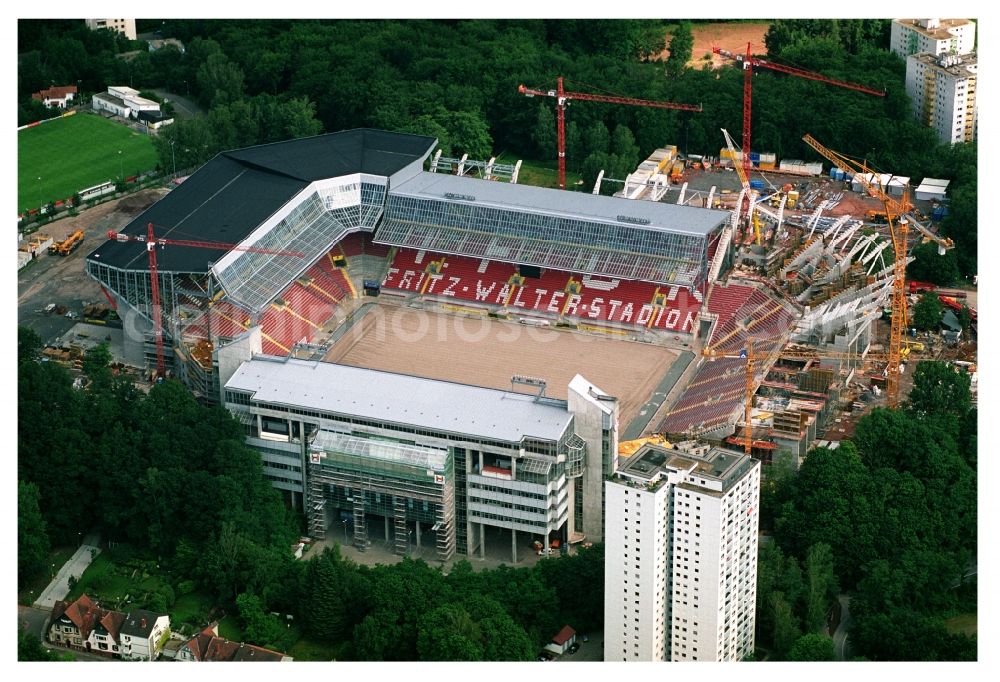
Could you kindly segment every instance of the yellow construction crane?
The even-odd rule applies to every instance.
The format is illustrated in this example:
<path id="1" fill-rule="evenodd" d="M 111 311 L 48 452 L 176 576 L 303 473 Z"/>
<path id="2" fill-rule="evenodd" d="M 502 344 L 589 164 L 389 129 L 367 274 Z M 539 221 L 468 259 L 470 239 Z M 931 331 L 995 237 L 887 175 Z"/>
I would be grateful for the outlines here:
<path id="1" fill-rule="evenodd" d="M 731 351 L 718 351 L 711 348 L 704 348 L 701 354 L 711 360 L 720 358 L 745 360 L 745 385 L 744 430 L 743 441 L 745 453 L 750 456 L 752 449 L 752 435 L 751 416 L 755 386 L 754 373 L 756 365 L 765 364 L 780 357 L 790 359 L 808 360 L 835 359 L 860 362 L 864 359 L 856 353 L 828 352 L 803 348 L 776 348 L 760 354 L 755 348 L 755 339 L 749 338 L 746 347 L 737 352 Z M 883 355 L 868 353 L 867 360 L 885 360 L 890 358 Z M 889 375 L 887 373 L 887 398 L 888 396 Z"/>
<path id="2" fill-rule="evenodd" d="M 872 179 L 880 176 L 871 173 L 866 164 L 860 164 L 825 147 L 808 134 L 802 138 L 807 144 L 848 174 L 859 180 L 871 194 L 882 200 L 885 210 L 894 252 L 893 285 L 891 304 L 890 334 L 888 347 L 887 396 L 887 405 L 893 409 L 899 404 L 899 366 L 902 355 L 902 339 L 907 319 L 905 278 L 908 228 L 911 220 L 926 238 L 937 242 L 939 254 L 943 255 L 947 249 L 953 248 L 954 244 L 950 239 L 939 237 L 907 215 L 912 207 L 909 201 L 907 187 L 899 201 L 888 195 L 880 183 L 875 183 Z M 898 216 L 898 221 L 894 226 L 894 216 Z"/>
<path id="3" fill-rule="evenodd" d="M 884 205 L 887 219 L 895 219 L 905 215 L 909 220 L 927 240 L 935 242 L 938 246 L 940 255 L 954 247 L 953 241 L 949 238 L 939 236 L 917 221 L 911 213 L 913 206 L 909 199 L 909 186 L 904 187 L 902 196 L 898 200 L 888 195 L 878 183 L 871 180 L 875 177 L 879 177 L 864 162 L 858 163 L 822 145 L 811 136 L 807 134 L 802 139 L 811 147 L 851 177 L 856 178 L 863 184 L 871 195 L 881 199 Z"/>

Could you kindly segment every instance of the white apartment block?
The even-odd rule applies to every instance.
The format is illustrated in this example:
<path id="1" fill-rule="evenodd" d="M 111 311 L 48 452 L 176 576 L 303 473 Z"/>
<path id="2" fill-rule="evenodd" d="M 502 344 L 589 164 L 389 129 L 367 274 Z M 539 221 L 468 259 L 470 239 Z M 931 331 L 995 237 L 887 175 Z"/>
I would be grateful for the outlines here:
<path id="1" fill-rule="evenodd" d="M 959 55 L 918 54 L 907 57 L 906 90 L 911 99 L 915 117 L 926 125 L 934 129 L 942 142 L 953 144 L 972 141 L 978 137 L 977 75 L 978 69 L 976 53 Z"/>
<path id="2" fill-rule="evenodd" d="M 624 462 L 606 486 L 604 661 L 738 661 L 754 651 L 760 463 L 742 453 L 704 446 L 673 450 L 647 444 Z"/>
<path id="3" fill-rule="evenodd" d="M 94 30 L 106 28 L 125 34 L 128 39 L 135 40 L 137 36 L 135 18 L 129 19 L 85 19 L 86 24 L 89 29 Z"/>
<path id="4" fill-rule="evenodd" d="M 966 54 L 975 51 L 976 23 L 968 19 L 894 19 L 891 25 L 890 36 L 890 50 L 905 59 L 911 55 L 922 53 L 939 54 Z"/>

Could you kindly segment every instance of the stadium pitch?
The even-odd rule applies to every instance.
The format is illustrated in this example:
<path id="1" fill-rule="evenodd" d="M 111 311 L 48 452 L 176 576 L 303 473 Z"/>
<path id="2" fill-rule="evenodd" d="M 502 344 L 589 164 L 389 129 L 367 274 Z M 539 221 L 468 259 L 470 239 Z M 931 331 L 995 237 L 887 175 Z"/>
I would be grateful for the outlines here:
<path id="1" fill-rule="evenodd" d="M 631 423 L 680 354 L 676 350 L 617 338 L 578 333 L 551 327 L 539 327 L 488 318 L 484 316 L 467 317 L 378 304 L 371 307 L 333 346 L 325 357 L 327 361 L 448 381 L 510 390 L 512 375 L 532 376 L 547 381 L 546 395 L 565 400 L 569 381 L 578 373 L 607 393 L 620 398 L 620 422 L 622 427 Z"/>
<path id="2" fill-rule="evenodd" d="M 33 209 L 50 201 L 65 200 L 80 190 L 100 183 L 119 178 L 122 171 L 128 178 L 156 168 L 157 156 L 150 138 L 124 125 L 93 114 L 83 112 L 71 116 L 50 120 L 18 132 L 18 210 Z"/>

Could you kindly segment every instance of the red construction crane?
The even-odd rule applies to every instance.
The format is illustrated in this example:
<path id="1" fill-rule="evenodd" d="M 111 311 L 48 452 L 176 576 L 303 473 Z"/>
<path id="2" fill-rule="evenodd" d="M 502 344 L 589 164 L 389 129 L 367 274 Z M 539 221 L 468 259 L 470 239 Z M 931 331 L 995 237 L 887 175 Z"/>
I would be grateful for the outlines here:
<path id="1" fill-rule="evenodd" d="M 880 97 L 885 96 L 885 92 L 866 87 L 858 84 L 843 81 L 800 69 L 783 65 L 751 56 L 751 44 L 748 42 L 746 55 L 739 55 L 717 47 L 713 47 L 713 52 L 731 60 L 741 62 L 744 73 L 743 130 L 742 147 L 742 164 L 745 175 L 749 178 L 750 170 L 752 90 L 751 79 L 753 67 L 761 67 L 862 92 Z"/>
<path id="2" fill-rule="evenodd" d="M 148 223 L 148 236 L 138 235 L 129 235 L 111 230 L 107 233 L 109 239 L 121 242 L 136 242 L 145 243 L 149 256 L 153 318 L 157 357 L 157 377 L 165 377 L 165 367 L 163 347 L 163 335 L 158 273 L 155 247 L 169 245 L 187 247 L 215 249 L 296 257 L 304 257 L 305 253 L 273 250 L 219 242 L 167 239 L 154 237 L 154 224 Z"/>
<path id="3" fill-rule="evenodd" d="M 570 99 L 621 104 L 687 111 L 702 112 L 702 105 L 679 104 L 613 96 L 609 96 L 565 91 L 563 87 L 563 77 L 558 76 L 556 89 L 546 91 L 530 89 L 523 85 L 519 85 L 518 92 L 529 97 L 538 96 L 545 96 L 557 98 L 557 124 L 559 188 L 565 190 L 565 109 Z"/>

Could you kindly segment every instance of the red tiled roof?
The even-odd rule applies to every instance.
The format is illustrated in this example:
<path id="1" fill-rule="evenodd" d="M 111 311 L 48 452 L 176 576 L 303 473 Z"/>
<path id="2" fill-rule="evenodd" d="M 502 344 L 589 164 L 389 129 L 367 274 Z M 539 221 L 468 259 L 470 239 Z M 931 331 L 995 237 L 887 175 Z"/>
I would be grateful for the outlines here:
<path id="1" fill-rule="evenodd" d="M 576 634 L 575 630 L 570 626 L 566 624 L 553 639 L 552 642 L 560 646 L 564 644 Z"/>
<path id="2" fill-rule="evenodd" d="M 68 618 L 76 627 L 79 631 L 82 639 L 87 639 L 92 630 L 99 624 L 111 635 L 115 642 L 120 643 L 119 636 L 121 626 L 126 618 L 125 614 L 116 611 L 100 608 L 97 602 L 93 601 L 88 595 L 83 594 L 75 602 L 57 601 L 53 607 L 51 623 L 64 616 Z"/>
<path id="3" fill-rule="evenodd" d="M 74 85 L 69 85 L 67 86 L 55 86 L 32 94 L 32 98 L 40 101 L 46 99 L 63 99 L 68 94 L 77 94 L 77 87 Z"/>
<path id="4" fill-rule="evenodd" d="M 266 661 L 281 661 L 285 654 L 260 647 L 243 643 L 232 642 L 217 635 L 216 624 L 212 623 L 186 643 L 180 648 L 189 650 L 196 661 L 232 661 L 243 662 Z"/>

